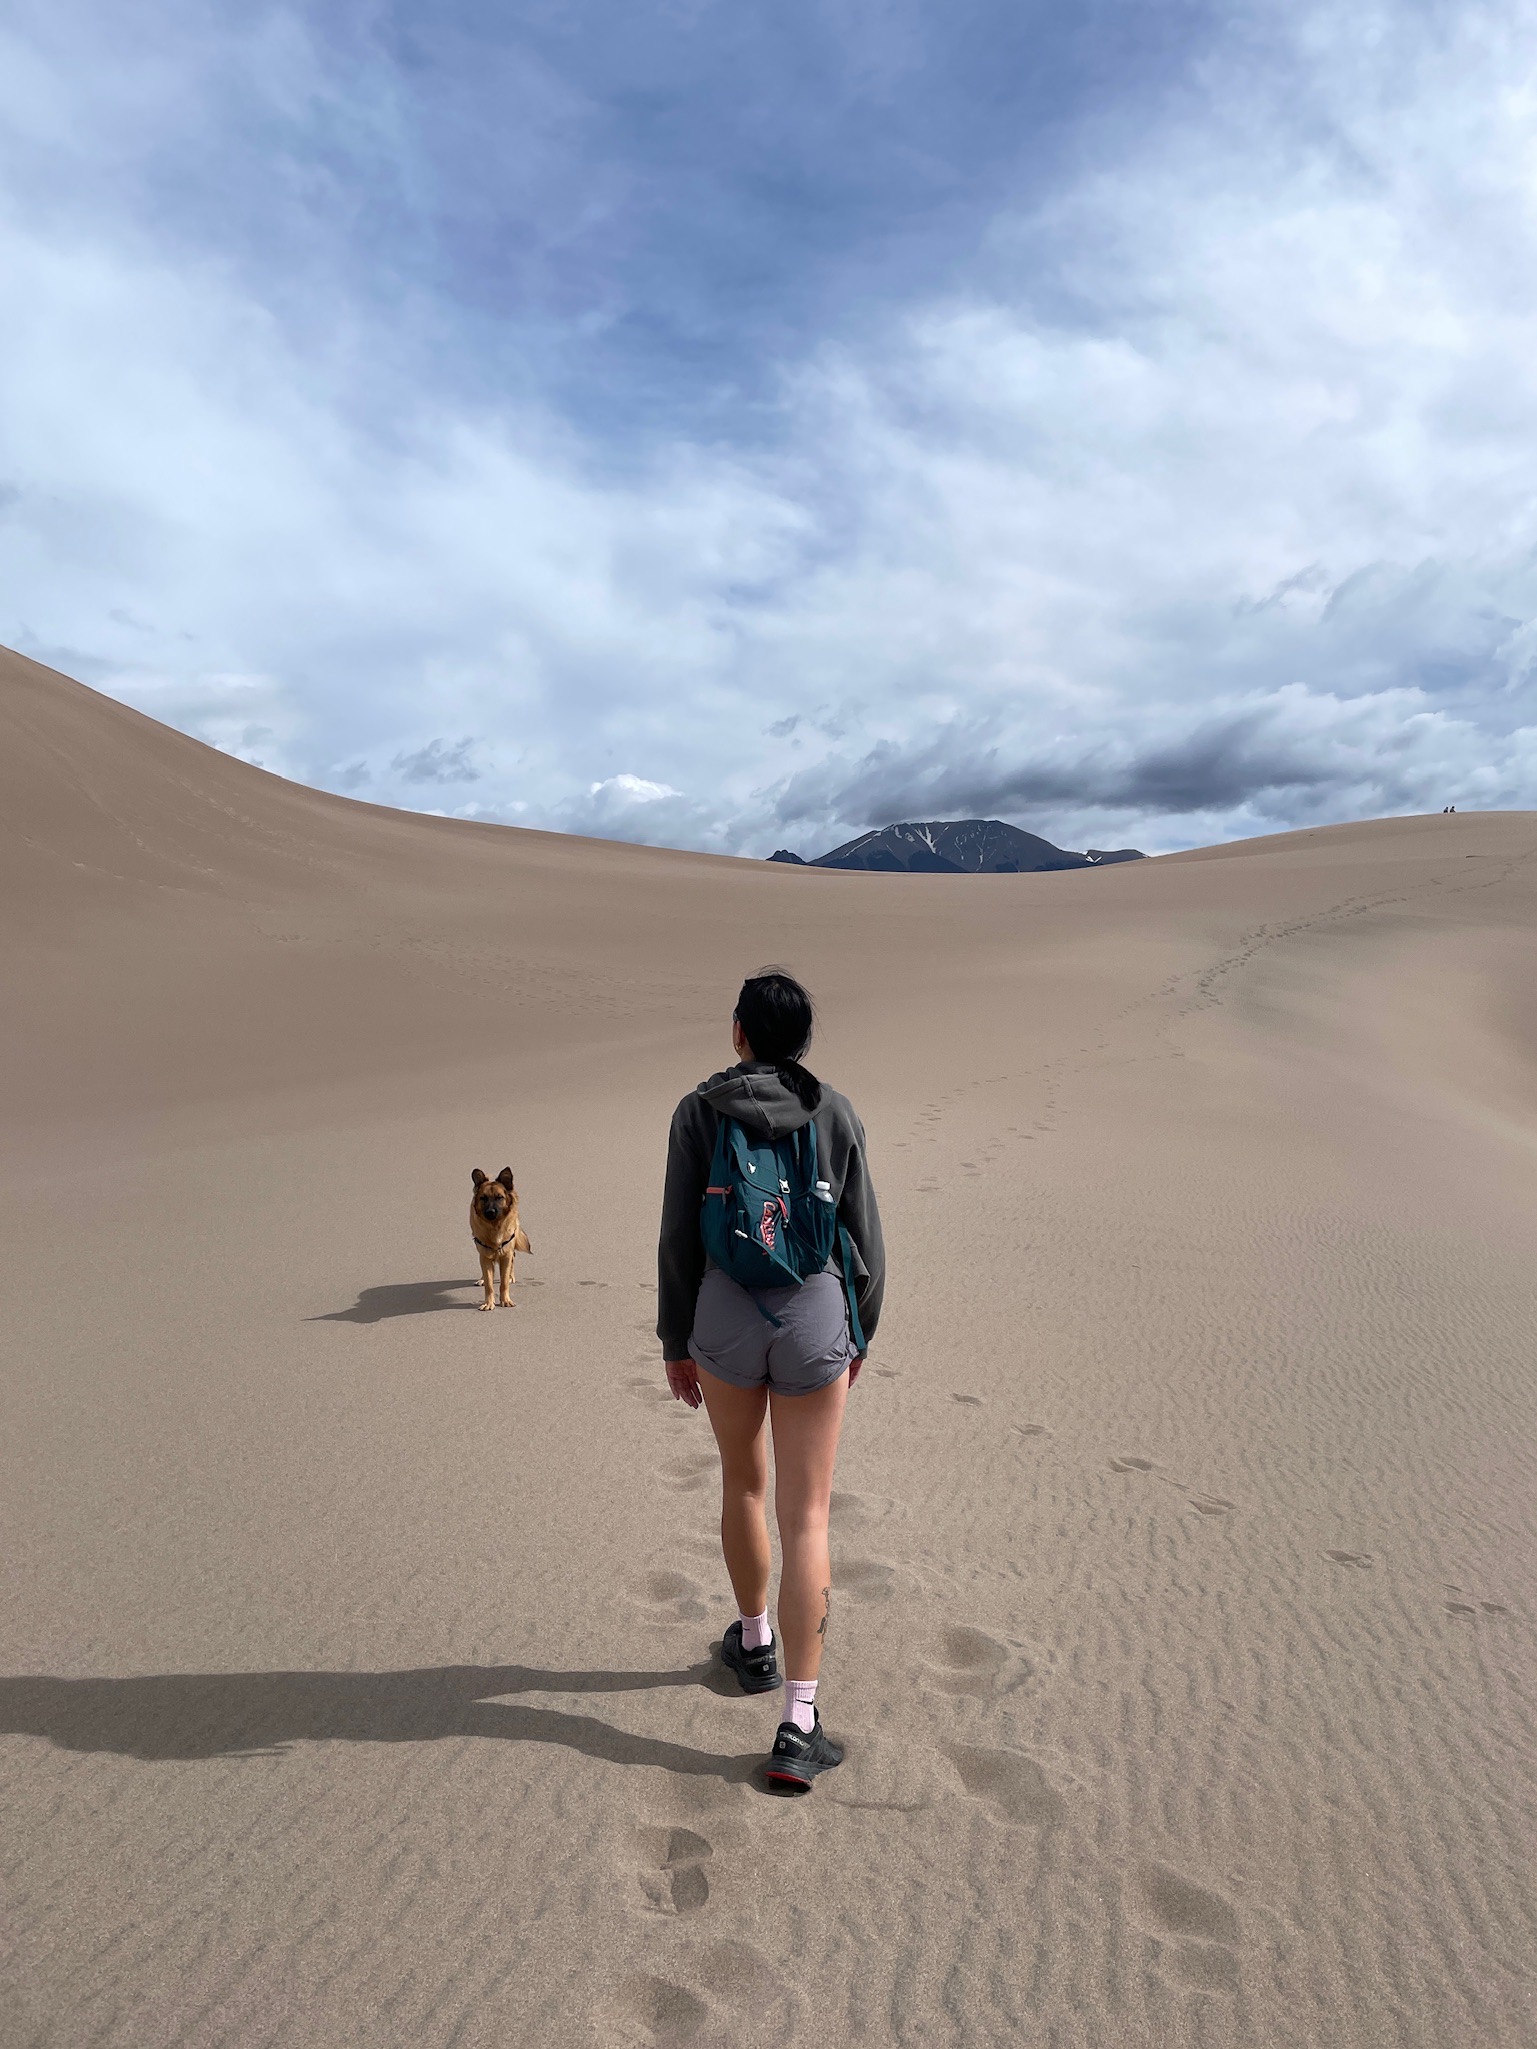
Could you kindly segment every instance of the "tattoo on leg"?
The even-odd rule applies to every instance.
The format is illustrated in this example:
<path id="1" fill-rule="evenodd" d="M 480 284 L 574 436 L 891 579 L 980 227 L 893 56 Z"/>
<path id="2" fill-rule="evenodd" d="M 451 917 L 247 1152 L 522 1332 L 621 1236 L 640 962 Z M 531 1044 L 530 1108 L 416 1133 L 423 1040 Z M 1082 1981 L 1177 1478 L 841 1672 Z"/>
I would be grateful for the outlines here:
<path id="1" fill-rule="evenodd" d="M 825 1636 L 830 1618 L 830 1586 L 823 1589 L 824 1607 L 824 1614 L 819 1623 L 817 1632 L 820 1638 Z"/>

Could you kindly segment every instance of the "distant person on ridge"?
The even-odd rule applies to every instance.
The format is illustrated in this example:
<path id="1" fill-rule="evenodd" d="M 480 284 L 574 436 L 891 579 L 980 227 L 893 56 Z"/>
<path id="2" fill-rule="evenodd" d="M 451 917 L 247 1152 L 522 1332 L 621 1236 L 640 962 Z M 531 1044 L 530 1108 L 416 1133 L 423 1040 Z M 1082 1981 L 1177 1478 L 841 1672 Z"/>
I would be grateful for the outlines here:
<path id="1" fill-rule="evenodd" d="M 746 1693 L 770 1692 L 782 1678 L 767 1614 L 771 1556 L 766 1514 L 769 1426 L 775 1453 L 775 1508 L 783 1551 L 778 1617 L 784 1662 L 782 1717 L 764 1773 L 771 1787 L 801 1793 L 844 1755 L 823 1731 L 815 1700 L 830 1606 L 829 1515 L 834 1468 L 846 1400 L 876 1329 L 884 1287 L 884 1248 L 862 1125 L 847 1099 L 824 1086 L 800 1064 L 815 1025 L 811 998 L 782 970 L 768 968 L 743 983 L 731 1025 L 737 1064 L 702 1083 L 680 1103 L 672 1119 L 659 1252 L 659 1334 L 671 1393 L 692 1408 L 705 1405 L 722 1461 L 721 1542 L 740 1613 L 725 1633 L 720 1655 Z"/>

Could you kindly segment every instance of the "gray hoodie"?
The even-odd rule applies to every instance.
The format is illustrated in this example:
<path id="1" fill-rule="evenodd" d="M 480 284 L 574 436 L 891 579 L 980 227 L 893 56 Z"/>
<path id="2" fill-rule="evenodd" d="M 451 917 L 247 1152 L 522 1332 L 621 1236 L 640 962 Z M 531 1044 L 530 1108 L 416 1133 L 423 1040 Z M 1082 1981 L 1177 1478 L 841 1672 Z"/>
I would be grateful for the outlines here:
<path id="1" fill-rule="evenodd" d="M 827 1181 L 854 1246 L 854 1290 L 864 1337 L 873 1341 L 884 1291 L 885 1257 L 879 1214 L 868 1171 L 864 1128 L 846 1097 L 823 1085 L 815 1113 L 808 1112 L 770 1063 L 752 1060 L 712 1076 L 682 1100 L 672 1118 L 659 1249 L 659 1336 L 667 1360 L 686 1359 L 699 1289 L 706 1266 L 700 1217 L 720 1115 L 732 1117 L 754 1138 L 778 1139 L 815 1119 L 819 1177 Z M 828 1270 L 841 1271 L 836 1253 Z"/>

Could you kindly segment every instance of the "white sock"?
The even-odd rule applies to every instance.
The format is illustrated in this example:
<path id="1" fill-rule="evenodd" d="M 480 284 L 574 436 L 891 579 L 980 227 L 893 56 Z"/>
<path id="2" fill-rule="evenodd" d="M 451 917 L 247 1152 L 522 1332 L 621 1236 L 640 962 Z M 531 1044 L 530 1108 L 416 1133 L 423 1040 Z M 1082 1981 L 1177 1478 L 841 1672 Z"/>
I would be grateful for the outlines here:
<path id="1" fill-rule="evenodd" d="M 781 1720 L 793 1723 L 803 1734 L 810 1735 L 815 1725 L 815 1699 L 818 1681 L 785 1679 L 784 1684 L 784 1710 Z"/>
<path id="2" fill-rule="evenodd" d="M 753 1617 L 739 1612 L 743 1650 L 762 1648 L 772 1641 L 767 1608 L 759 1614 Z"/>

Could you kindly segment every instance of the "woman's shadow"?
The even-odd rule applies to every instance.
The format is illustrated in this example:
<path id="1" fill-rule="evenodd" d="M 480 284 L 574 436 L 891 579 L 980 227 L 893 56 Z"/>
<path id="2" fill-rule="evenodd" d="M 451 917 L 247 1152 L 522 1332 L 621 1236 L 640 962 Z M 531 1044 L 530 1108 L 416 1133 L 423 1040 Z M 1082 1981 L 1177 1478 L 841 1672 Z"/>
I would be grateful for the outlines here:
<path id="1" fill-rule="evenodd" d="M 507 1702 L 508 1694 L 547 1693 L 574 1695 L 702 1686 L 721 1694 L 736 1693 L 730 1677 L 715 1658 L 681 1671 L 547 1671 L 517 1666 L 459 1666 L 388 1672 L 280 1672 L 71 1679 L 20 1676 L 0 1678 L 0 1733 L 39 1736 L 65 1749 L 165 1762 L 280 1755 L 295 1743 L 312 1741 L 417 1742 L 462 1736 L 557 1744 L 610 1763 L 653 1766 L 679 1774 L 738 1783 L 751 1779 L 758 1757 L 713 1754 L 622 1730 L 586 1714 Z"/>

